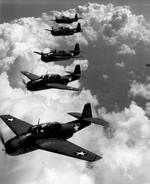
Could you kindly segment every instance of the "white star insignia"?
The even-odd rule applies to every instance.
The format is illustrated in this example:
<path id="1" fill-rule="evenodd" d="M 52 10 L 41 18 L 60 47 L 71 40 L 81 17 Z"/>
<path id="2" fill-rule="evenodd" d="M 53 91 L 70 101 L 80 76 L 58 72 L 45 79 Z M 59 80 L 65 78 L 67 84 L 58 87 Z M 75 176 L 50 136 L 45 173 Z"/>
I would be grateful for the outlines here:
<path id="1" fill-rule="evenodd" d="M 72 77 L 69 77 L 69 81 L 71 82 L 72 81 Z"/>
<path id="2" fill-rule="evenodd" d="M 12 122 L 13 120 L 13 118 L 8 118 L 8 121 Z"/>
<path id="3" fill-rule="evenodd" d="M 76 155 L 79 156 L 84 156 L 88 153 L 81 151 L 83 152 L 76 152 Z"/>
<path id="4" fill-rule="evenodd" d="M 79 125 L 75 124 L 73 128 L 74 128 L 75 132 L 79 130 Z"/>

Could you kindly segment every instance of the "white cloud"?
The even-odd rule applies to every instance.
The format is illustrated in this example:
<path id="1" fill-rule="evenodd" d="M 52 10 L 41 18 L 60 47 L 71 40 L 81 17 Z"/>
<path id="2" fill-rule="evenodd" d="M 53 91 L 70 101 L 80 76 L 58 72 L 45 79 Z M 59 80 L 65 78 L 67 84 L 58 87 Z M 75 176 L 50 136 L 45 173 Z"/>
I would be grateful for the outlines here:
<path id="1" fill-rule="evenodd" d="M 130 106 L 122 111 L 117 113 L 113 112 L 111 113 L 107 113 L 99 110 L 100 115 L 102 115 L 112 126 L 107 130 L 103 136 L 97 132 L 97 139 L 99 143 L 99 147 L 103 153 L 104 157 L 101 163 L 99 163 L 98 168 L 99 168 L 96 176 L 98 181 L 99 179 L 103 183 L 111 184 L 112 183 L 122 184 L 125 182 L 128 184 L 134 183 L 138 184 L 143 184 L 149 182 L 150 180 L 148 172 L 150 165 L 150 160 L 148 155 L 150 154 L 149 148 L 150 128 L 150 120 L 146 117 L 145 112 L 142 108 L 137 106 L 133 101 Z M 94 171 L 96 172 L 97 167 Z"/>
<path id="2" fill-rule="evenodd" d="M 130 48 L 128 45 L 124 44 L 120 46 L 118 52 L 117 52 L 119 55 L 124 54 L 135 55 L 135 50 Z"/>
<path id="3" fill-rule="evenodd" d="M 103 79 L 107 80 L 109 77 L 107 74 L 104 74 L 102 75 Z"/>
<path id="4" fill-rule="evenodd" d="M 135 96 L 140 96 L 148 100 L 149 98 L 150 100 L 150 84 L 144 84 L 139 82 L 133 81 L 130 86 L 130 92 L 129 92 L 132 96 L 137 97 Z"/>
<path id="5" fill-rule="evenodd" d="M 47 72 L 64 74 L 66 70 L 72 70 L 76 64 L 81 64 L 82 70 L 86 70 L 88 66 L 88 60 L 75 60 L 72 64 L 65 67 L 57 63 L 44 63 L 40 61 L 40 57 L 34 54 L 33 51 L 38 50 L 44 51 L 67 46 L 71 47 L 77 42 L 86 45 L 89 43 L 97 44 L 100 37 L 104 44 L 114 46 L 120 54 L 135 54 L 138 43 L 149 46 L 150 42 L 150 36 L 149 25 L 145 20 L 143 16 L 137 16 L 132 13 L 129 7 L 114 7 L 112 4 L 106 5 L 92 4 L 90 3 L 84 6 L 79 6 L 75 9 L 64 11 L 61 12 L 72 17 L 77 10 L 84 19 L 81 22 L 84 32 L 71 37 L 54 37 L 43 29 L 49 28 L 55 23 L 49 21 L 53 16 L 61 13 L 57 11 L 51 12 L 49 16 L 46 12 L 41 18 L 24 18 L 0 25 L 0 68 L 2 72 L 0 76 L 0 114 L 9 113 L 35 125 L 40 117 L 41 123 L 47 121 L 55 121 L 66 122 L 73 119 L 65 113 L 72 111 L 81 112 L 83 105 L 87 102 L 91 102 L 94 108 L 98 103 L 97 98 L 91 94 L 90 90 L 83 89 L 80 93 L 69 92 L 58 90 L 50 90 L 31 93 L 22 88 L 20 70 L 26 70 L 40 75 Z M 109 113 L 103 108 L 102 114 L 105 119 L 108 120 L 111 126 L 105 131 L 100 127 L 95 126 L 88 128 L 74 137 L 73 140 L 84 147 L 85 145 L 89 148 L 98 153 L 103 153 L 103 159 L 93 165 L 96 167 L 88 171 L 84 162 L 66 157 L 42 151 L 35 152 L 15 158 L 10 157 L 5 159 L 3 154 L 0 152 L 0 171 L 7 171 L 0 175 L 1 182 L 9 184 L 14 179 L 16 183 L 23 184 L 30 183 L 34 184 L 49 183 L 56 183 L 60 182 L 65 183 L 69 182 L 74 183 L 91 184 L 95 183 L 110 184 L 114 183 L 119 184 L 134 184 L 144 184 L 150 182 L 149 173 L 150 164 L 149 153 L 149 143 L 148 141 L 150 133 L 149 120 L 146 116 L 144 110 L 136 105 L 135 103 L 131 103 L 130 108 L 125 108 L 122 112 L 114 113 L 116 112 Z M 131 93 L 134 95 L 140 95 L 149 99 L 149 86 L 145 86 L 135 82 L 131 86 Z M 81 86 L 79 81 L 72 84 L 74 86 Z M 10 136 L 9 130 L 3 132 Z M 117 66 L 124 66 L 120 62 Z M 14 177 L 10 179 L 12 172 Z M 73 23 L 72 27 L 76 26 Z M 104 78 L 109 77 L 105 75 Z"/>
<path id="6" fill-rule="evenodd" d="M 122 60 L 122 62 L 118 62 L 114 65 L 121 68 L 123 68 L 125 67 L 125 64 Z"/>

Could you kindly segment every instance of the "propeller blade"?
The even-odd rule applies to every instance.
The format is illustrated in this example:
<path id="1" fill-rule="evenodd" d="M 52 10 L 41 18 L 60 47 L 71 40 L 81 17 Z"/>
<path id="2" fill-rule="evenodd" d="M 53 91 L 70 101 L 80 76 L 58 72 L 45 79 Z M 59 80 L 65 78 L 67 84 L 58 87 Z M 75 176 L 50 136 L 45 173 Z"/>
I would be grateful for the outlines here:
<path id="1" fill-rule="evenodd" d="M 27 84 L 23 78 L 22 81 L 25 86 L 27 85 Z"/>
<path id="2" fill-rule="evenodd" d="M 40 117 L 38 120 L 38 126 L 40 123 Z"/>
<path id="3" fill-rule="evenodd" d="M 4 146 L 5 148 L 5 143 L 4 138 L 0 129 L 0 139 L 2 143 Z"/>

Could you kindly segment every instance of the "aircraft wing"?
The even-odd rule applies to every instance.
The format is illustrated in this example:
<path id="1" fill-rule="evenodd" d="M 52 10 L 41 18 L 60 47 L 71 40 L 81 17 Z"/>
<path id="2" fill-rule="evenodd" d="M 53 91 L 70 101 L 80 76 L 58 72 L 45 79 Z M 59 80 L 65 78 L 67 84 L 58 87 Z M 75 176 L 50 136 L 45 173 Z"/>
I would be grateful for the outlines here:
<path id="1" fill-rule="evenodd" d="M 28 129 L 32 127 L 32 125 L 28 123 L 14 117 L 10 115 L 1 115 L 0 117 L 10 128 L 16 135 L 20 135 L 26 132 L 27 132 Z"/>
<path id="2" fill-rule="evenodd" d="M 24 71 L 21 71 L 21 73 L 31 80 L 36 80 L 40 78 L 40 76 Z"/>
<path id="3" fill-rule="evenodd" d="M 66 90 L 79 91 L 80 89 L 68 86 L 62 84 L 54 83 L 50 83 L 45 85 L 50 88 L 62 89 Z"/>
<path id="4" fill-rule="evenodd" d="M 101 156 L 96 155 L 96 154 L 89 151 L 74 144 L 66 140 L 60 139 L 41 139 L 36 142 L 38 148 L 44 150 L 60 154 L 76 158 L 92 162 L 92 161 L 96 161 L 102 158 Z"/>

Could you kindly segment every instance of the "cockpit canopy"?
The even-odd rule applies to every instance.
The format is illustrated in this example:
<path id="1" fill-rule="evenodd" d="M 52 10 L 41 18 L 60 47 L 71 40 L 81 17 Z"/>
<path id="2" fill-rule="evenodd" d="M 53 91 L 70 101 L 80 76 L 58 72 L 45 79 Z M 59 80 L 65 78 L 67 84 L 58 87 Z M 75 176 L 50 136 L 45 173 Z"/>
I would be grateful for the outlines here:
<path id="1" fill-rule="evenodd" d="M 37 125 L 32 126 L 28 131 L 28 132 L 35 133 L 41 132 L 52 131 L 59 130 L 61 128 L 61 124 L 57 122 L 47 122 L 49 123 L 45 123 Z"/>
<path id="2" fill-rule="evenodd" d="M 42 75 L 41 78 L 46 80 L 51 79 L 53 79 L 60 80 L 61 76 L 57 74 L 45 74 L 47 75 Z"/>

